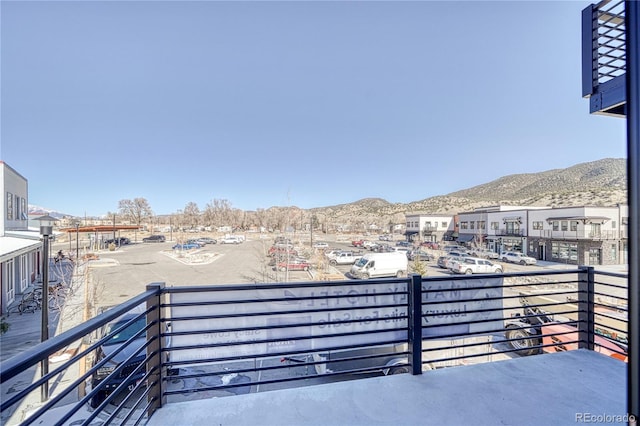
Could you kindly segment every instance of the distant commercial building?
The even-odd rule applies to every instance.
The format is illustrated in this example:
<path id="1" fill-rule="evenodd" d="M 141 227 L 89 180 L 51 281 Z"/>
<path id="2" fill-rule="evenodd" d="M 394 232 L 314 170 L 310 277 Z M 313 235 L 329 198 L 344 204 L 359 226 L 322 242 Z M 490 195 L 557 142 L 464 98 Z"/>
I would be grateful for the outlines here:
<path id="1" fill-rule="evenodd" d="M 473 246 L 485 247 L 495 252 L 514 251 L 522 252 L 537 259 L 579 265 L 607 265 L 624 264 L 628 262 L 628 206 L 624 205 L 606 207 L 588 206 L 550 208 L 546 207 L 508 206 L 497 206 L 482 208 L 456 215 L 454 241 Z M 407 215 L 408 220 L 415 222 L 416 215 Z"/>

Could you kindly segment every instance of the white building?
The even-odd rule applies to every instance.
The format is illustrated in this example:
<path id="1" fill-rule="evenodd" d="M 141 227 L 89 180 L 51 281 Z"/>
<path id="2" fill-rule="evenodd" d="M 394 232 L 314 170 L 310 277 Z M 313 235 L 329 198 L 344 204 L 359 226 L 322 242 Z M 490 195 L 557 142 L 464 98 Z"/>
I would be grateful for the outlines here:
<path id="1" fill-rule="evenodd" d="M 609 265 L 626 263 L 628 254 L 628 206 L 619 205 L 608 207 L 593 207 L 587 206 L 551 208 L 547 207 L 497 206 L 478 209 L 471 212 L 460 213 L 457 217 L 457 241 L 487 248 L 498 253 L 506 251 L 519 251 L 540 260 L 582 265 Z"/>
<path id="2" fill-rule="evenodd" d="M 2 220 L 0 220 L 0 281 L 1 285 L 0 300 L 0 314 L 5 315 L 8 308 L 27 288 L 41 274 L 39 269 L 41 248 L 39 230 L 28 229 L 28 183 L 26 179 L 0 159 L 0 185 L 3 195 L 0 202 L 0 210 L 2 214 Z"/>
<path id="3" fill-rule="evenodd" d="M 453 234 L 454 230 L 454 216 L 441 214 L 423 214 L 418 213 L 405 215 L 406 221 L 405 234 L 408 240 L 427 242 L 438 242 L 445 239 L 447 235 Z"/>

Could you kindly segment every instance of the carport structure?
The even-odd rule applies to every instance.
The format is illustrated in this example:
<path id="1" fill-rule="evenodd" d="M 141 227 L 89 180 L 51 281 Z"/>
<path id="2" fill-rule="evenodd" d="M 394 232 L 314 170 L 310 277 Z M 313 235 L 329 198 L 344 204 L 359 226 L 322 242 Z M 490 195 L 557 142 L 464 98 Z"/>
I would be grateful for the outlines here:
<path id="1" fill-rule="evenodd" d="M 76 235 L 76 258 L 78 258 L 80 246 L 79 242 L 80 240 L 80 235 L 91 235 L 90 240 L 97 244 L 101 236 L 110 235 L 113 239 L 117 238 L 116 233 L 123 230 L 132 231 L 136 231 L 140 230 L 140 227 L 136 225 L 120 225 L 115 224 L 111 225 L 100 225 L 78 226 L 66 228 L 62 228 L 58 231 L 69 234 L 70 251 L 72 250 L 71 245 L 71 235 L 75 233 Z"/>

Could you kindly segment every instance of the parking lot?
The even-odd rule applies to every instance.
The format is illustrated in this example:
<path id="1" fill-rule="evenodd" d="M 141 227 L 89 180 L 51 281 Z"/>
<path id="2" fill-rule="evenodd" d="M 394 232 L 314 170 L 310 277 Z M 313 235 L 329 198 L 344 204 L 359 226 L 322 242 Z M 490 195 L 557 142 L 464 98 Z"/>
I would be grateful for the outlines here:
<path id="1" fill-rule="evenodd" d="M 271 238 L 249 238 L 241 244 L 209 244 L 197 250 L 182 251 L 171 249 L 175 242 L 153 243 L 134 242 L 112 251 L 100 251 L 99 260 L 90 262 L 89 286 L 94 312 L 102 307 L 116 305 L 144 291 L 148 283 L 163 282 L 168 286 L 187 286 L 265 282 L 302 281 L 310 281 L 329 276 L 332 279 L 347 279 L 346 273 L 350 270 L 350 265 L 329 265 L 322 255 L 323 251 L 331 249 L 360 250 L 366 254 L 369 250 L 352 248 L 350 241 L 336 241 L 329 238 L 321 240 L 328 243 L 328 249 L 311 248 L 308 242 L 295 245 L 299 255 L 308 258 L 313 268 L 309 271 L 294 271 L 282 272 L 269 265 L 270 260 L 266 253 L 275 240 Z M 426 276 L 447 276 L 450 272 L 437 266 L 435 260 L 426 262 Z M 498 262 L 502 264 L 505 272 L 529 271 L 547 266 L 543 265 L 529 266 Z M 431 250 L 436 259 L 442 252 L 438 250 Z M 409 262 L 409 273 L 413 272 L 412 268 L 413 262 Z"/>
<path id="2" fill-rule="evenodd" d="M 350 241 L 337 241 L 327 238 L 319 241 L 327 242 L 328 247 L 321 249 L 312 248 L 309 243 L 304 244 L 294 243 L 299 254 L 306 257 L 315 266 L 309 271 L 296 271 L 282 272 L 269 265 L 268 251 L 274 242 L 273 238 L 248 238 L 245 242 L 238 244 L 210 244 L 196 250 L 174 250 L 175 241 L 156 243 L 133 242 L 112 251 L 104 250 L 97 253 L 99 259 L 90 262 L 87 284 L 92 314 L 97 313 L 101 308 L 119 304 L 143 292 L 148 284 L 162 281 L 168 286 L 188 286 L 289 281 L 293 282 L 314 281 L 328 275 L 335 279 L 348 279 L 346 275 L 351 265 L 329 265 L 323 255 L 324 251 L 332 249 L 359 250 L 352 247 Z M 218 365 L 199 365 L 180 367 L 177 375 L 172 377 L 168 383 L 167 390 L 176 392 L 200 387 L 211 388 L 224 383 L 240 385 L 226 390 L 209 390 L 202 392 L 169 395 L 171 402 L 223 396 L 249 392 L 258 392 L 294 386 L 303 386 L 359 378 L 363 376 L 340 377 L 332 376 L 314 376 L 315 372 L 294 362 L 289 362 L 280 358 L 243 361 L 246 365 L 240 366 Z M 524 266 L 500 262 L 508 272 L 526 271 L 549 267 L 564 267 L 564 265 L 550 265 Z M 433 260 L 426 263 L 426 276 L 447 276 L 449 272 L 441 268 Z M 505 350 L 504 343 L 498 343 L 504 336 L 488 336 L 487 346 L 481 351 L 491 353 L 491 347 L 498 351 Z M 295 377 L 309 377 L 301 381 L 272 383 L 260 385 L 251 384 L 261 381 L 285 379 Z M 493 354 L 475 359 L 487 360 L 517 356 L 513 354 Z M 231 368 L 246 371 L 242 374 L 231 374 L 227 371 Z M 261 363 L 255 371 L 251 371 L 253 362 Z M 443 252 L 433 250 L 435 259 Z M 269 369 L 276 366 L 284 366 L 284 369 Z M 409 262 L 409 272 L 412 272 L 412 262 Z"/>

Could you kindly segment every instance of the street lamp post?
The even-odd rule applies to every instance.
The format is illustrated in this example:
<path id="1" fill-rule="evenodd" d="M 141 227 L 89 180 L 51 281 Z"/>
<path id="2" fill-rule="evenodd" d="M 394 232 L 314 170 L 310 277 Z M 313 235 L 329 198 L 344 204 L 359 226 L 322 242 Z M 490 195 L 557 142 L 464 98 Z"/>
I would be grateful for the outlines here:
<path id="1" fill-rule="evenodd" d="M 76 222 L 75 226 L 76 230 L 76 255 L 75 257 L 76 261 L 76 265 L 78 264 L 77 262 L 79 262 L 79 223 Z"/>
<path id="2" fill-rule="evenodd" d="M 41 328 L 41 342 L 48 340 L 48 329 L 49 325 L 48 310 L 48 288 L 49 254 L 49 239 L 53 233 L 53 224 L 57 219 L 48 215 L 35 219 L 40 222 L 40 233 L 42 236 L 43 245 L 42 250 L 42 305 Z M 49 370 L 48 357 L 41 361 L 41 377 L 47 376 Z M 48 380 L 43 383 L 41 390 L 41 402 L 45 402 L 48 398 Z"/>

